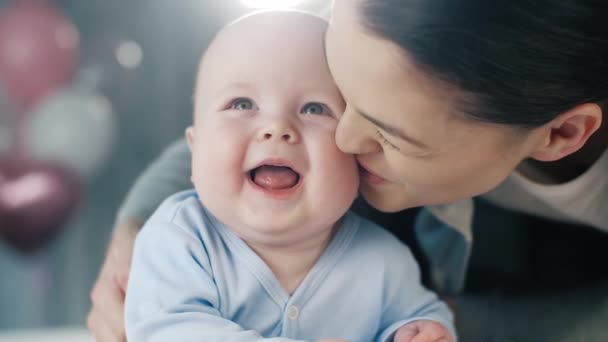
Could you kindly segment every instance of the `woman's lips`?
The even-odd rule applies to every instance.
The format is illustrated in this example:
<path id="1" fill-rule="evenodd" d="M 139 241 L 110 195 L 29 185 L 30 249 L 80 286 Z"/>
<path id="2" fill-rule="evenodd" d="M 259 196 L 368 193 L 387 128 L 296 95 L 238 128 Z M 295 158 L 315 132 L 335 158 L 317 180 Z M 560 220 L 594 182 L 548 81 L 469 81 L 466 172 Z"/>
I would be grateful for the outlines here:
<path id="1" fill-rule="evenodd" d="M 364 166 L 362 164 L 358 164 L 359 166 L 360 176 L 362 180 L 372 185 L 381 185 L 387 183 L 387 180 L 379 176 L 372 172 Z"/>

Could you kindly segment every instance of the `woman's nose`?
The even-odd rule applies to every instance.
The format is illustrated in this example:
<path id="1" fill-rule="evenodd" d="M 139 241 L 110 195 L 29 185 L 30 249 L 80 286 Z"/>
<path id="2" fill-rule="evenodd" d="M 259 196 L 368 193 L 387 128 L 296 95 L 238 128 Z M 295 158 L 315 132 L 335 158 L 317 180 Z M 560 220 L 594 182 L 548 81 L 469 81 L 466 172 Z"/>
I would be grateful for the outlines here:
<path id="1" fill-rule="evenodd" d="M 367 154 L 381 151 L 382 148 L 373 135 L 371 123 L 368 122 L 347 106 L 346 110 L 340 118 L 336 130 L 336 143 L 339 149 L 346 153 L 353 154 Z"/>
<path id="2" fill-rule="evenodd" d="M 296 144 L 300 142 L 300 136 L 296 129 L 293 126 L 293 125 L 286 120 L 276 120 L 271 122 L 266 125 L 259 131 L 258 136 L 258 141 L 270 141 L 285 142 L 291 144 Z"/>

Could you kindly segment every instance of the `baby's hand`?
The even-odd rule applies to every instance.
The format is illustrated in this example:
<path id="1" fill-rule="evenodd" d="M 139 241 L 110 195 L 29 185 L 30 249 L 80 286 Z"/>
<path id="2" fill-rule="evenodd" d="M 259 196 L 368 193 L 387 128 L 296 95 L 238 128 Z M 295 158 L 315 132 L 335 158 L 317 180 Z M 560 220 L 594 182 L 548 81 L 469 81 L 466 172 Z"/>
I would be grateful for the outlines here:
<path id="1" fill-rule="evenodd" d="M 394 340 L 394 342 L 454 342 L 454 340 L 447 328 L 437 322 L 429 320 L 418 320 L 420 321 L 415 321 L 403 326 L 397 330 Z"/>

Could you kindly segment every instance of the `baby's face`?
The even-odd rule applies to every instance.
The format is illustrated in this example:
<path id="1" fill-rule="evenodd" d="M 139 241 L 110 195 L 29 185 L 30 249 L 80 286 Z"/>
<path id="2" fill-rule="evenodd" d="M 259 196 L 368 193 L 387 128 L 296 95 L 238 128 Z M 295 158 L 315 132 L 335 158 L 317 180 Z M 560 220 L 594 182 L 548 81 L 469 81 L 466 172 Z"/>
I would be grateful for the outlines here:
<path id="1" fill-rule="evenodd" d="M 187 130 L 187 134 L 193 157 L 193 181 L 203 203 L 211 212 L 247 241 L 270 244 L 286 244 L 313 237 L 323 230 L 330 229 L 349 207 L 356 196 L 359 181 L 357 168 L 353 156 L 342 153 L 336 146 L 334 135 L 338 117 L 344 109 L 344 104 L 326 66 L 322 41 L 325 25 L 321 20 L 301 14 L 287 13 L 258 15 L 233 25 L 222 33 L 209 49 L 201 66 L 195 98 L 195 125 Z"/>

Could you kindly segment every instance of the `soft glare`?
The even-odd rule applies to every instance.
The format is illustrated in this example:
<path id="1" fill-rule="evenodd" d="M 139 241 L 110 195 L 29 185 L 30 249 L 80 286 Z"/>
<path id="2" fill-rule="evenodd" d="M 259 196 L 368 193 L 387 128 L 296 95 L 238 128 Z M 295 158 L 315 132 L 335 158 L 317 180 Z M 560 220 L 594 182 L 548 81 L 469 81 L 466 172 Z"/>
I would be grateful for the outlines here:
<path id="1" fill-rule="evenodd" d="M 241 0 L 244 5 L 250 8 L 259 8 L 257 9 L 263 8 L 267 9 L 282 8 L 286 8 L 295 6 L 303 2 L 303 0 Z"/>
<path id="2" fill-rule="evenodd" d="M 127 41 L 120 43 L 116 51 L 116 57 L 119 63 L 123 68 L 130 69 L 134 69 L 138 67 L 141 63 L 143 58 L 143 53 L 140 45 L 133 41 Z"/>

